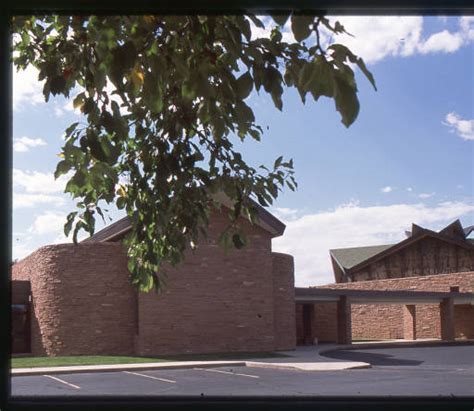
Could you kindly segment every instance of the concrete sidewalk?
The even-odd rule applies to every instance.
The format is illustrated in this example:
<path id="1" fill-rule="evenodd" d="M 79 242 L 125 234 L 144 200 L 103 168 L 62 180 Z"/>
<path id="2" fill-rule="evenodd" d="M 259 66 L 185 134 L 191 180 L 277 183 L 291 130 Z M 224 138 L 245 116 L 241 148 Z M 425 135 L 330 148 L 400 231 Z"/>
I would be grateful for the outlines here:
<path id="1" fill-rule="evenodd" d="M 337 344 L 327 344 L 305 347 L 298 347 L 295 351 L 280 352 L 287 357 L 262 358 L 249 358 L 245 360 L 231 361 L 180 361 L 148 363 L 126 364 L 97 365 L 75 366 L 40 367 L 30 368 L 16 368 L 11 370 L 11 376 L 22 376 L 52 374 L 62 374 L 92 372 L 106 372 L 136 370 L 177 369 L 202 368 L 210 368 L 230 366 L 240 366 L 281 369 L 289 369 L 307 371 L 344 370 L 358 368 L 369 368 L 370 364 L 362 362 L 351 362 L 338 360 L 320 356 L 319 352 L 323 349 L 331 348 L 336 350 Z"/>
<path id="2" fill-rule="evenodd" d="M 203 368 L 210 368 L 232 366 L 242 366 L 262 368 L 287 369 L 306 371 L 328 371 L 367 368 L 371 367 L 370 363 L 341 360 L 325 357 L 324 353 L 332 352 L 338 350 L 373 348 L 416 347 L 439 345 L 454 345 L 473 344 L 473 340 L 450 342 L 429 339 L 412 341 L 400 340 L 394 340 L 370 342 L 358 342 L 350 345 L 322 344 L 311 346 L 299 346 L 293 351 L 279 352 L 287 357 L 261 358 L 249 358 L 245 360 L 227 361 L 182 361 L 147 363 L 99 365 L 75 366 L 20 368 L 11 369 L 11 376 L 21 376 L 51 374 L 64 374 L 77 373 L 137 370 L 176 369 Z"/>

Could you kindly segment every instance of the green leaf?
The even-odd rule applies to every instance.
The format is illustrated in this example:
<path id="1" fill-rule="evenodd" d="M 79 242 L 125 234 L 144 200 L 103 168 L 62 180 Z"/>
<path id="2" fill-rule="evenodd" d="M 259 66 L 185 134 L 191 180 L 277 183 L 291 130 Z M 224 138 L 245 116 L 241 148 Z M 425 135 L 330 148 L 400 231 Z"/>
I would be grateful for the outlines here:
<path id="1" fill-rule="evenodd" d="M 290 14 L 286 14 L 284 13 L 282 14 L 272 15 L 273 20 L 278 24 L 278 25 L 283 26 L 285 25 L 287 21 L 290 16 Z"/>
<path id="2" fill-rule="evenodd" d="M 300 71 L 298 80 L 299 88 L 304 91 L 307 91 L 311 82 L 312 82 L 313 78 L 316 74 L 315 65 L 310 62 L 305 62 L 301 70 Z"/>
<path id="3" fill-rule="evenodd" d="M 313 74 L 308 88 L 316 102 L 320 96 L 333 97 L 335 93 L 334 78 L 334 74 L 336 71 L 332 65 L 333 64 L 328 63 L 324 57 L 320 56 L 312 63 L 313 70 Z"/>
<path id="4" fill-rule="evenodd" d="M 274 169 L 276 169 L 281 165 L 283 158 L 283 156 L 281 156 L 277 158 L 274 163 Z"/>
<path id="5" fill-rule="evenodd" d="M 224 230 L 219 236 L 217 241 L 219 246 L 221 246 L 224 250 L 226 253 L 230 247 L 230 241 L 229 234 L 227 230 Z"/>
<path id="6" fill-rule="evenodd" d="M 335 103 L 337 111 L 339 111 L 342 117 L 342 123 L 348 128 L 355 120 L 359 112 L 359 102 L 357 96 L 357 91 L 351 83 L 350 79 L 341 75 L 336 72 L 334 77 L 335 83 Z"/>
<path id="7" fill-rule="evenodd" d="M 237 87 L 237 92 L 238 98 L 243 100 L 244 99 L 248 97 L 252 90 L 253 86 L 253 80 L 251 75 L 250 72 L 246 72 L 241 76 L 237 79 L 236 83 Z"/>
<path id="8" fill-rule="evenodd" d="M 58 75 L 51 78 L 50 83 L 49 81 L 49 86 L 51 94 L 55 95 L 60 94 L 65 94 L 66 81 L 64 77 L 62 75 Z"/>
<path id="9" fill-rule="evenodd" d="M 241 125 L 253 123 L 255 120 L 254 114 L 252 110 L 248 105 L 243 102 L 240 102 L 236 104 L 236 112 L 238 120 Z"/>
<path id="10" fill-rule="evenodd" d="M 240 249 L 242 249 L 246 244 L 246 240 L 243 234 L 244 233 L 235 233 L 232 237 L 233 245 L 234 243 L 235 248 Z"/>
<path id="11" fill-rule="evenodd" d="M 107 155 L 103 150 L 101 142 L 99 141 L 99 137 L 97 133 L 93 130 L 89 130 L 87 134 L 86 143 L 89 148 L 91 153 L 93 157 L 100 161 L 107 161 Z"/>
<path id="12" fill-rule="evenodd" d="M 85 93 L 80 93 L 74 98 L 73 103 L 73 108 L 75 109 L 79 109 L 81 110 L 84 105 L 85 99 Z"/>
<path id="13" fill-rule="evenodd" d="M 356 63 L 361 71 L 362 71 L 368 80 L 369 80 L 373 87 L 376 92 L 377 90 L 375 80 L 372 74 L 367 68 L 364 62 L 361 58 L 357 58 L 356 61 Z"/>
<path id="14" fill-rule="evenodd" d="M 310 35 L 311 31 L 310 25 L 314 22 L 314 16 L 292 15 L 291 20 L 291 26 L 293 34 L 296 40 L 300 42 L 306 39 Z"/>
<path id="15" fill-rule="evenodd" d="M 260 19 L 258 19 L 255 15 L 251 14 L 248 15 L 248 16 L 252 21 L 255 25 L 256 27 L 260 28 L 265 29 L 265 26 Z"/>
<path id="16" fill-rule="evenodd" d="M 77 127 L 79 123 L 77 122 L 73 122 L 65 131 L 65 136 L 68 137 L 69 137 L 76 128 Z"/>
<path id="17" fill-rule="evenodd" d="M 64 233 L 66 237 L 68 237 L 72 228 L 72 225 L 76 216 L 79 213 L 77 212 L 70 212 L 67 217 L 67 221 L 64 227 Z"/>
<path id="18" fill-rule="evenodd" d="M 193 100 L 196 96 L 194 84 L 190 81 L 187 80 L 182 83 L 181 90 L 181 94 L 183 98 L 189 100 Z"/>
<path id="19" fill-rule="evenodd" d="M 123 197 L 119 197 L 116 202 L 116 205 L 119 210 L 120 208 L 120 210 L 125 208 L 126 204 L 127 203 L 125 198 Z"/>
<path id="20" fill-rule="evenodd" d="M 56 169 L 54 175 L 55 179 L 56 179 L 62 175 L 67 173 L 71 168 L 71 166 L 72 166 L 70 162 L 66 160 L 62 160 L 57 164 Z"/>

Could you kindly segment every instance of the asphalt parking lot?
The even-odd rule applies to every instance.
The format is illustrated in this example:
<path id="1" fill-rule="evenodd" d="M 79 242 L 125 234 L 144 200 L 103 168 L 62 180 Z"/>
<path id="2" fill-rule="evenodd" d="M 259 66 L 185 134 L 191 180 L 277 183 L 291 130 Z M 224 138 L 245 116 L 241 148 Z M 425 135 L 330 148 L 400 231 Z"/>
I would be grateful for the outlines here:
<path id="1" fill-rule="evenodd" d="M 116 397 L 121 395 L 160 396 L 172 395 L 213 396 L 217 395 L 234 396 L 297 396 L 301 395 L 328 396 L 408 396 L 474 396 L 474 345 L 465 346 L 371 349 L 336 351 L 326 355 L 339 360 L 369 361 L 374 367 L 367 369 L 336 371 L 319 371 L 315 372 L 247 367 L 231 367 L 136 371 L 126 371 L 99 373 L 62 374 L 13 377 L 11 385 L 12 395 L 16 397 L 31 396 L 111 396 Z"/>

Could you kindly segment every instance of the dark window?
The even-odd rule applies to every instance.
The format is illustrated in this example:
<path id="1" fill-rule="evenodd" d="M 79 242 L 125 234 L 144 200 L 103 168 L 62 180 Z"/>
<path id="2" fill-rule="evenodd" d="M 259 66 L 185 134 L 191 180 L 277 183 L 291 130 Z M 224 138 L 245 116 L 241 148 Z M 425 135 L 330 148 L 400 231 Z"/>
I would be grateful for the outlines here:
<path id="1" fill-rule="evenodd" d="M 12 353 L 28 353 L 31 351 L 30 342 L 30 315 L 29 304 L 12 304 Z"/>

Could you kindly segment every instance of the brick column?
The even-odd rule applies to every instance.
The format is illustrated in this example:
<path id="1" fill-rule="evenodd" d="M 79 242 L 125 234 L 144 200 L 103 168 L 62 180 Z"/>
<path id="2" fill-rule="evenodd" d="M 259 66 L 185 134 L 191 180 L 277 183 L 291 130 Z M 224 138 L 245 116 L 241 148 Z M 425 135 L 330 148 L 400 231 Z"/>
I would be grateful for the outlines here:
<path id="1" fill-rule="evenodd" d="M 454 319 L 454 302 L 453 298 L 444 298 L 440 304 L 441 338 L 442 340 L 451 341 L 455 340 Z"/>
<path id="2" fill-rule="evenodd" d="M 404 340 L 416 340 L 416 305 L 405 305 L 403 308 L 404 333 Z"/>
<path id="3" fill-rule="evenodd" d="M 314 309 L 314 304 L 303 304 L 303 345 L 314 345 L 314 314 L 315 316 Z"/>
<path id="4" fill-rule="evenodd" d="M 341 296 L 339 301 L 337 303 L 337 344 L 352 344 L 351 316 L 351 305 L 349 300 L 347 296 Z"/>

